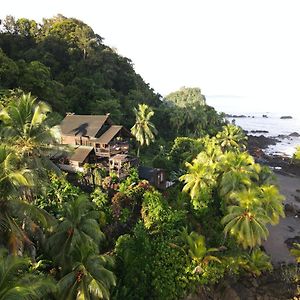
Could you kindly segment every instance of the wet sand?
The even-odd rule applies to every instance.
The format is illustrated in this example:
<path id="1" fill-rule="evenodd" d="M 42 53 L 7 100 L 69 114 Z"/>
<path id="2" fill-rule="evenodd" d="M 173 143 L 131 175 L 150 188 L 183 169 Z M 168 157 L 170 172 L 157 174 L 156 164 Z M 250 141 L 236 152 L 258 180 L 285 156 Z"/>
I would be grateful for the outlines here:
<path id="1" fill-rule="evenodd" d="M 300 177 L 298 176 L 276 174 L 280 191 L 286 198 L 283 204 L 290 204 L 294 211 L 286 212 L 286 217 L 280 220 L 279 224 L 275 226 L 269 226 L 269 230 L 270 234 L 267 240 L 263 244 L 264 247 L 268 255 L 270 255 L 273 264 L 276 265 L 283 263 L 295 263 L 295 258 L 291 255 L 285 242 L 289 238 L 293 238 L 300 235 L 300 215 L 297 215 L 296 211 L 300 211 L 300 202 L 295 199 L 295 196 L 300 198 L 300 191 L 296 191 L 300 189 Z"/>

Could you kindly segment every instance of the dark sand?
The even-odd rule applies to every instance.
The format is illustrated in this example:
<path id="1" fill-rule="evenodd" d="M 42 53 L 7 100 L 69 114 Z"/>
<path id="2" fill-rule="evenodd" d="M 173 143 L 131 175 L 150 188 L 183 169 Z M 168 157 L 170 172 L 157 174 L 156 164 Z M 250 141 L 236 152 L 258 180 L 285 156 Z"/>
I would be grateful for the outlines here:
<path id="1" fill-rule="evenodd" d="M 286 217 L 280 220 L 279 224 L 275 226 L 269 226 L 269 230 L 270 234 L 267 240 L 263 244 L 264 247 L 268 255 L 270 255 L 273 264 L 277 265 L 283 263 L 295 263 L 295 259 L 291 255 L 285 242 L 289 238 L 293 238 L 300 235 L 300 214 L 292 213 L 286 213 Z M 300 189 L 300 176 L 293 176 L 278 174 L 276 174 L 278 181 L 280 191 L 286 198 L 284 204 L 288 203 L 300 212 L 300 202 L 295 200 L 295 196 L 300 197 L 300 192 L 295 190 Z"/>

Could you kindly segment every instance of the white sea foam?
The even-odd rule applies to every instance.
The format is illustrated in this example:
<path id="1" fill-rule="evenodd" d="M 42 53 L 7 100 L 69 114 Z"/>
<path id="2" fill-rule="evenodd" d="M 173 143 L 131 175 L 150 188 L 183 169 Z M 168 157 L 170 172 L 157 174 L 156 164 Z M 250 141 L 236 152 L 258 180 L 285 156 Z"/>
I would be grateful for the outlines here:
<path id="1" fill-rule="evenodd" d="M 235 118 L 235 123 L 240 126 L 245 130 L 249 131 L 249 134 L 258 135 L 262 135 L 270 137 L 278 137 L 279 135 L 283 135 L 287 136 L 295 132 L 300 133 L 300 111 L 297 107 L 297 105 L 289 106 L 285 104 L 284 100 L 279 103 L 271 99 L 266 99 L 261 102 L 260 107 L 256 107 L 258 102 L 248 97 L 226 96 L 207 96 L 207 104 L 215 107 L 217 111 L 233 115 L 245 115 L 251 117 L 243 118 Z M 300 145 L 300 137 L 279 138 L 280 142 L 273 146 L 269 146 L 266 152 L 271 154 L 279 154 L 291 156 L 295 151 L 295 147 Z M 268 133 L 250 133 L 254 130 L 261 130 L 268 131 Z M 293 119 L 280 119 L 281 116 L 291 116 Z M 262 107 L 268 107 L 268 112 Z M 295 105 L 299 101 L 295 99 Z M 268 118 L 262 116 L 267 114 Z"/>
<path id="2" fill-rule="evenodd" d="M 300 137 L 290 137 L 289 135 L 296 132 L 296 133 L 300 134 L 300 118 L 296 114 L 272 113 L 265 112 L 259 113 L 249 113 L 249 112 L 244 115 L 251 116 L 246 118 L 235 118 L 235 124 L 241 127 L 249 132 L 249 134 L 256 135 L 263 135 L 269 137 L 276 137 L 280 141 L 276 145 L 272 145 L 267 148 L 266 152 L 270 154 L 276 154 L 283 155 L 292 156 L 295 151 L 295 147 L 300 145 Z M 293 119 L 281 119 L 280 116 L 291 116 Z M 267 131 L 267 133 L 253 133 L 250 131 L 260 131 L 262 130 Z M 233 120 L 233 118 L 228 118 L 229 122 Z M 268 117 L 264 119 L 263 115 L 267 115 Z"/>

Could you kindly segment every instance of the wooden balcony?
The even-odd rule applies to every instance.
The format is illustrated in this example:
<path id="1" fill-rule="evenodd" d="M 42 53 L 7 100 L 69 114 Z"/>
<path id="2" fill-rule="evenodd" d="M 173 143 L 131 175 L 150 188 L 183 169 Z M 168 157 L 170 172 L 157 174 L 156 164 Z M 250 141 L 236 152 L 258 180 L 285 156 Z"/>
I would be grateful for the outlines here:
<path id="1" fill-rule="evenodd" d="M 116 143 L 112 145 L 110 145 L 106 148 L 94 148 L 95 150 L 96 155 L 100 157 L 109 157 L 113 156 L 117 154 L 126 153 L 128 153 L 129 149 L 129 143 L 127 142 L 119 142 L 121 143 Z"/>

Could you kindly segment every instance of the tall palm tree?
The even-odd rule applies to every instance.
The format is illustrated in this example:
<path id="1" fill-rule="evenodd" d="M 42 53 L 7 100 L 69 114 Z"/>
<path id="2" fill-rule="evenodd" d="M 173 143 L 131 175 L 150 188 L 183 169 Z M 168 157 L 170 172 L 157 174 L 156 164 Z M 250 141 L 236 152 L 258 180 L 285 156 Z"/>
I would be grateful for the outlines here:
<path id="1" fill-rule="evenodd" d="M 46 299 L 49 294 L 55 290 L 54 282 L 49 278 L 42 277 L 40 274 L 38 276 L 33 274 L 28 273 L 28 269 L 30 265 L 30 260 L 27 258 L 7 255 L 6 250 L 0 248 L 0 300 L 13 300 L 17 299 L 24 300 L 33 300 Z"/>
<path id="2" fill-rule="evenodd" d="M 234 198 L 236 205 L 232 205 L 227 208 L 228 213 L 223 218 L 221 222 L 225 227 L 224 229 L 225 235 L 230 234 L 236 238 L 238 243 L 242 245 L 244 249 L 248 247 L 253 248 L 257 245 L 260 245 L 263 239 L 266 239 L 269 233 L 266 224 L 271 223 L 271 218 L 267 214 L 265 210 L 261 205 L 261 200 L 259 197 L 258 191 L 255 189 L 249 189 L 238 192 L 232 193 L 231 197 Z"/>
<path id="3" fill-rule="evenodd" d="M 107 255 L 96 255 L 89 247 L 85 246 L 78 248 L 74 254 L 74 261 L 71 270 L 61 278 L 58 284 L 58 299 L 76 299 L 80 300 L 103 299 L 110 299 L 110 288 L 116 284 L 116 278 L 112 271 L 108 270 L 113 266 L 113 261 L 111 257 Z"/>
<path id="4" fill-rule="evenodd" d="M 28 169 L 19 169 L 20 161 L 19 159 L 10 148 L 4 145 L 0 145 L 0 225 L 2 234 L 0 236 L 0 243 L 8 246 L 11 253 L 18 254 L 18 248 L 26 243 L 31 245 L 31 243 L 25 230 L 27 224 L 34 226 L 41 225 L 46 228 L 51 222 L 51 217 L 44 211 L 25 201 L 23 201 L 20 195 L 24 187 L 32 186 L 31 174 Z"/>
<path id="5" fill-rule="evenodd" d="M 254 180 L 258 181 L 259 177 L 260 167 L 258 164 L 255 164 L 253 157 L 246 152 L 235 152 L 229 151 L 224 154 L 220 160 L 221 164 L 221 169 L 223 172 L 220 182 L 220 195 L 225 196 L 229 194 L 233 191 L 238 191 L 246 188 L 251 186 Z"/>
<path id="6" fill-rule="evenodd" d="M 58 151 L 56 146 L 59 138 L 58 127 L 51 127 L 48 118 L 48 113 L 52 110 L 45 102 L 39 102 L 30 94 L 23 94 L 20 98 L 10 102 L 7 106 L 2 109 L 0 113 L 0 119 L 2 123 L 0 134 L 5 143 L 12 145 L 15 149 L 19 156 L 23 159 L 25 164 L 29 169 L 34 170 L 40 175 L 47 169 L 51 168 L 57 171 L 59 170 L 50 160 L 48 155 L 51 150 Z M 38 175 L 35 179 L 39 179 Z"/>
<path id="7" fill-rule="evenodd" d="M 179 179 L 185 183 L 183 190 L 185 192 L 189 192 L 194 208 L 206 207 L 208 202 L 211 197 L 212 190 L 216 185 L 217 181 L 217 168 L 218 164 L 217 161 L 222 153 L 218 145 L 215 145 L 214 140 L 207 143 L 205 151 L 200 152 L 196 158 L 190 163 L 186 163 L 187 173 L 181 176 Z"/>
<path id="8" fill-rule="evenodd" d="M 230 124 L 226 124 L 228 125 L 223 126 L 223 131 L 219 132 L 216 136 L 223 150 L 237 150 L 244 149 L 246 148 L 246 144 L 247 138 L 240 127 Z"/>
<path id="9" fill-rule="evenodd" d="M 271 224 L 274 225 L 278 224 L 279 222 L 280 217 L 284 217 L 285 216 L 284 209 L 282 202 L 284 200 L 284 196 L 281 195 L 277 187 L 273 185 L 264 185 L 262 186 L 261 187 L 261 193 L 260 198 L 267 215 L 269 216 L 271 220 Z"/>
<path id="10" fill-rule="evenodd" d="M 134 107 L 134 112 L 136 117 L 136 121 L 134 125 L 131 129 L 131 133 L 134 135 L 137 140 L 139 144 L 137 156 L 138 155 L 139 157 L 140 147 L 145 145 L 149 146 L 150 143 L 153 142 L 155 138 L 155 134 L 157 134 L 157 131 L 154 125 L 150 120 L 151 118 L 154 114 L 153 110 L 147 105 L 145 104 L 139 104 L 138 106 L 138 110 Z"/>
<path id="11" fill-rule="evenodd" d="M 63 215 L 62 222 L 59 223 L 55 229 L 53 235 L 48 240 L 48 246 L 50 253 L 58 265 L 63 266 L 68 266 L 72 261 L 72 253 L 77 246 L 84 245 L 91 248 L 96 252 L 98 251 L 100 242 L 104 237 L 104 235 L 100 229 L 97 219 L 99 218 L 99 213 L 93 209 L 93 205 L 83 194 L 74 200 L 67 203 Z M 60 248 L 60 252 L 56 250 Z"/>

